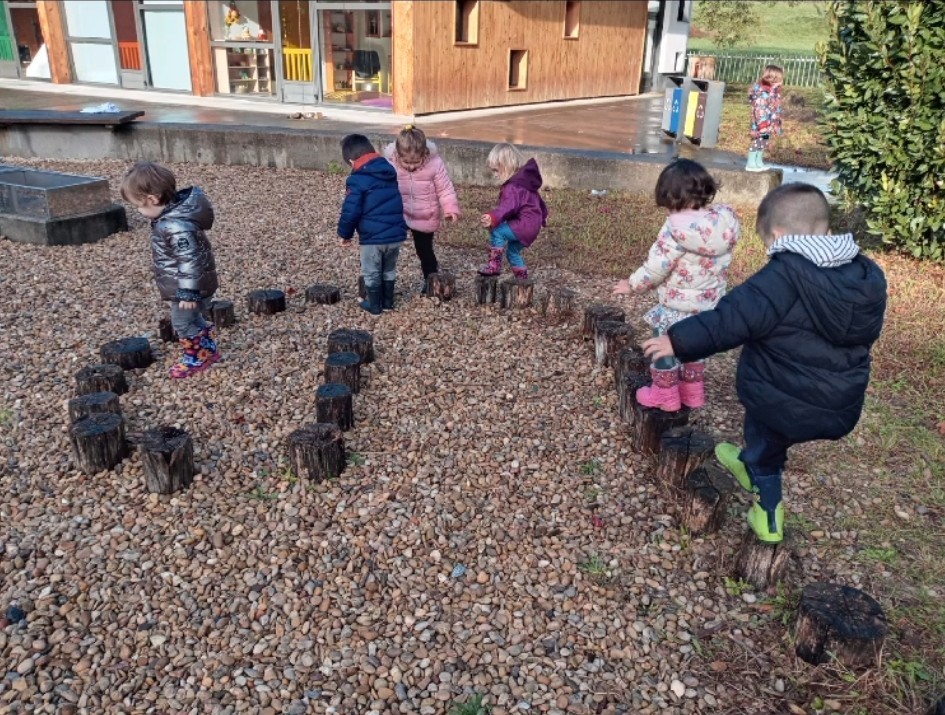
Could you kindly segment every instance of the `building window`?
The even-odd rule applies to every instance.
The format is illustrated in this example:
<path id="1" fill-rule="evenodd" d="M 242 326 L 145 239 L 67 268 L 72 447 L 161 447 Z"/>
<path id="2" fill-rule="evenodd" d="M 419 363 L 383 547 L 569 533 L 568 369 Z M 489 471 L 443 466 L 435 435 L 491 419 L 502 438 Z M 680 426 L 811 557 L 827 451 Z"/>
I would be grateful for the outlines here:
<path id="1" fill-rule="evenodd" d="M 690 4 L 689 0 L 679 0 L 678 6 L 677 17 L 677 22 L 690 22 Z"/>
<path id="2" fill-rule="evenodd" d="M 226 94 L 245 94 L 261 96 L 272 96 L 276 94 L 275 53 L 272 6 L 268 0 L 212 0 L 208 6 L 217 93 Z M 308 19 L 306 4 L 306 32 Z"/>
<path id="3" fill-rule="evenodd" d="M 509 69 L 508 90 L 524 90 L 527 86 L 527 74 L 528 50 L 510 50 L 509 57 Z"/>
<path id="4" fill-rule="evenodd" d="M 474 45 L 478 44 L 479 8 L 479 0 L 456 0 L 455 5 L 455 42 L 458 44 L 465 44 Z"/>
<path id="5" fill-rule="evenodd" d="M 565 5 L 564 37 L 568 39 L 576 39 L 579 37 L 581 0 L 568 0 Z"/>

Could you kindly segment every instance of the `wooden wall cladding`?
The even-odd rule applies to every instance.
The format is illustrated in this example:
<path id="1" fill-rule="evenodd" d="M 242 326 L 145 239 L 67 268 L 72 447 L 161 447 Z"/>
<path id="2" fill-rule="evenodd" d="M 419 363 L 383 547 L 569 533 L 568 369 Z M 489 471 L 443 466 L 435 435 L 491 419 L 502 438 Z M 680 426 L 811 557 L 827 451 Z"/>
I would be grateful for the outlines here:
<path id="1" fill-rule="evenodd" d="M 402 110 L 410 106 L 415 114 L 481 107 L 500 106 L 566 99 L 636 94 L 639 88 L 646 30 L 647 0 L 581 0 L 579 7 L 579 29 L 577 38 L 565 38 L 565 18 L 569 4 L 573 15 L 576 6 L 563 0 L 512 0 L 503 2 L 484 0 L 478 2 L 477 44 L 456 44 L 456 16 L 463 4 L 449 0 L 412 1 L 412 45 L 409 56 L 399 30 L 395 3 L 395 40 L 404 44 L 395 47 L 398 74 L 405 71 L 404 62 L 412 64 L 411 81 L 396 86 L 412 92 L 411 100 L 399 102 Z M 509 89 L 510 52 L 514 50 L 527 51 L 527 80 L 525 88 Z"/>
<path id="2" fill-rule="evenodd" d="M 62 84 L 72 83 L 74 80 L 67 43 L 66 43 L 62 9 L 58 1 L 50 0 L 40 0 L 37 4 L 37 12 L 41 30 L 47 49 L 50 68 L 50 76 L 53 83 Z"/>
<path id="3" fill-rule="evenodd" d="M 186 0 L 184 7 L 191 74 L 192 91 L 195 96 L 212 96 L 215 91 L 212 56 L 211 52 L 208 7 L 207 3 L 200 0 Z"/>

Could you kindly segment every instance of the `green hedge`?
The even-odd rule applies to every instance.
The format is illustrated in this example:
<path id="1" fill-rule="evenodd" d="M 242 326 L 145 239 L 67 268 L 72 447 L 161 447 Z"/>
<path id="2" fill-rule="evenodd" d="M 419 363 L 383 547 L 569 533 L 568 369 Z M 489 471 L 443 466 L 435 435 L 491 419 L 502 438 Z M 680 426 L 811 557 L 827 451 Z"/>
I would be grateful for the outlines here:
<path id="1" fill-rule="evenodd" d="M 945 261 L 945 61 L 945 2 L 831 0 L 829 7 L 830 38 L 818 53 L 824 73 L 826 138 L 839 179 L 840 195 L 847 203 L 863 205 L 867 209 L 869 228 L 885 242 L 917 257 Z"/>

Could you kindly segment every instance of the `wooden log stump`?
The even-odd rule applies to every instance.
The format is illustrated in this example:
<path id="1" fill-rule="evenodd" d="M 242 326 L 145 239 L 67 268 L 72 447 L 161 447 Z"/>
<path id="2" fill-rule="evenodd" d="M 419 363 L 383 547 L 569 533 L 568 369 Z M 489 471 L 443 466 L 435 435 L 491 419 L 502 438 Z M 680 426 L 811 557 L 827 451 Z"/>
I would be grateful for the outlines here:
<path id="1" fill-rule="evenodd" d="M 327 383 L 317 388 L 316 397 L 317 419 L 319 423 L 336 423 L 342 431 L 346 431 L 354 427 L 353 404 L 352 392 L 346 385 L 335 383 Z"/>
<path id="2" fill-rule="evenodd" d="M 727 512 L 729 503 L 737 487 L 735 480 L 729 473 L 712 460 L 690 472 L 686 480 L 681 521 L 693 535 L 704 535 L 716 532 L 721 528 Z"/>
<path id="3" fill-rule="evenodd" d="M 178 336 L 170 319 L 168 318 L 160 318 L 158 325 L 158 333 L 161 340 L 166 343 L 169 342 L 178 342 Z"/>
<path id="4" fill-rule="evenodd" d="M 84 394 L 68 401 L 68 411 L 71 424 L 92 414 L 107 413 L 122 414 L 117 393 L 107 391 Z"/>
<path id="5" fill-rule="evenodd" d="M 306 302 L 324 305 L 334 304 L 340 302 L 341 298 L 341 291 L 338 287 L 326 284 L 315 284 L 306 288 Z"/>
<path id="6" fill-rule="evenodd" d="M 266 290 L 258 290 L 250 292 L 247 297 L 247 308 L 249 312 L 262 315 L 273 315 L 286 310 L 286 297 L 284 292 L 280 290 L 270 289 Z"/>
<path id="7" fill-rule="evenodd" d="M 635 334 L 632 326 L 622 321 L 611 321 L 597 321 L 595 328 L 593 347 L 596 364 L 603 366 L 612 366 L 616 361 L 618 353 L 623 349 L 633 344 L 635 340 Z"/>
<path id="8" fill-rule="evenodd" d="M 345 351 L 331 354 L 326 358 L 324 372 L 324 384 L 332 383 L 345 385 L 354 394 L 360 393 L 360 370 L 361 358 L 356 352 Z"/>
<path id="9" fill-rule="evenodd" d="M 155 360 L 148 340 L 140 337 L 132 337 L 108 342 L 101 346 L 100 355 L 103 362 L 116 365 L 126 370 L 130 369 L 145 368 L 151 365 Z"/>
<path id="10" fill-rule="evenodd" d="M 632 426 L 635 418 L 636 392 L 640 387 L 650 384 L 650 379 L 648 375 L 639 375 L 629 374 L 623 377 L 618 389 L 618 415 L 621 421 L 625 422 L 628 426 Z"/>
<path id="11" fill-rule="evenodd" d="M 528 308 L 532 305 L 534 294 L 534 281 L 531 279 L 526 279 L 515 277 L 500 282 L 499 287 L 499 299 L 500 307 L 504 309 L 523 309 Z"/>
<path id="12" fill-rule="evenodd" d="M 69 433 L 78 468 L 87 474 L 92 474 L 111 469 L 121 461 L 127 454 L 123 419 L 120 415 L 110 412 L 92 414 L 77 421 L 70 428 Z"/>
<path id="13" fill-rule="evenodd" d="M 317 423 L 304 426 L 290 434 L 287 439 L 288 456 L 294 475 L 300 478 L 306 478 L 316 483 L 338 477 L 344 469 L 346 461 L 342 431 L 336 424 Z"/>
<path id="14" fill-rule="evenodd" d="M 477 275 L 474 282 L 475 287 L 477 304 L 491 304 L 496 302 L 498 293 L 498 276 L 489 276 Z"/>
<path id="15" fill-rule="evenodd" d="M 610 321 L 625 322 L 625 312 L 616 306 L 598 305 L 590 305 L 585 309 L 582 335 L 585 340 L 593 340 L 596 332 L 596 323 L 606 320 Z"/>
<path id="16" fill-rule="evenodd" d="M 690 409 L 685 407 L 675 412 L 666 412 L 658 408 L 650 408 L 640 405 L 636 398 L 636 388 L 642 386 L 638 382 L 633 386 L 627 385 L 631 392 L 626 395 L 626 400 L 630 400 L 630 411 L 629 420 L 632 425 L 632 444 L 635 450 L 645 455 L 654 455 L 659 452 L 661 436 L 669 429 L 686 426 L 690 416 Z"/>
<path id="17" fill-rule="evenodd" d="M 454 275 L 445 271 L 440 271 L 428 275 L 426 281 L 426 288 L 427 296 L 439 299 L 444 302 L 451 300 L 454 297 L 456 288 L 456 280 Z"/>
<path id="18" fill-rule="evenodd" d="M 353 352 L 359 355 L 362 364 L 372 363 L 375 358 L 372 335 L 367 331 L 356 329 L 341 328 L 331 332 L 328 337 L 328 354 L 333 354 L 339 352 Z"/>
<path id="19" fill-rule="evenodd" d="M 79 370 L 75 375 L 77 386 L 77 395 L 108 391 L 118 395 L 125 394 L 129 388 L 124 370 L 120 366 L 111 364 L 100 364 L 86 367 Z"/>
<path id="20" fill-rule="evenodd" d="M 358 281 L 358 296 L 361 301 L 367 299 L 367 290 L 365 281 L 363 276 L 359 276 Z"/>
<path id="21" fill-rule="evenodd" d="M 620 350 L 613 364 L 615 384 L 619 398 L 622 394 L 627 378 L 646 378 L 649 374 L 650 362 L 645 356 L 642 349 L 636 345 L 628 345 Z"/>
<path id="22" fill-rule="evenodd" d="M 783 541 L 778 544 L 766 544 L 759 541 L 752 530 L 748 528 L 744 534 L 736 557 L 735 576 L 750 583 L 759 589 L 766 589 L 782 580 L 790 560 L 791 550 L 791 539 L 789 533 L 785 533 Z"/>
<path id="23" fill-rule="evenodd" d="M 801 595 L 795 632 L 796 655 L 810 664 L 819 665 L 835 659 L 844 666 L 851 669 L 876 666 L 888 629 L 887 619 L 879 603 L 866 593 L 848 586 L 831 583 L 811 583 L 804 587 Z"/>
<path id="24" fill-rule="evenodd" d="M 233 302 L 228 300 L 213 300 L 209 305 L 207 309 L 204 313 L 205 318 L 211 322 L 215 327 L 220 328 L 228 327 L 234 325 L 236 321 L 235 314 L 235 307 Z"/>
<path id="25" fill-rule="evenodd" d="M 541 314 L 547 317 L 563 318 L 573 315 L 575 309 L 576 295 L 576 291 L 566 288 L 554 288 L 547 291 L 541 296 L 540 303 Z"/>
<path id="26" fill-rule="evenodd" d="M 193 442 L 187 431 L 170 426 L 162 426 L 145 431 L 137 441 L 138 450 L 141 457 L 147 491 L 151 493 L 171 494 L 186 488 L 192 484 L 195 472 Z"/>
<path id="27" fill-rule="evenodd" d="M 685 489 L 689 475 L 704 464 L 713 453 L 716 443 L 710 435 L 688 426 L 669 429 L 661 436 L 656 476 L 658 483 L 669 487 L 678 493 Z"/>

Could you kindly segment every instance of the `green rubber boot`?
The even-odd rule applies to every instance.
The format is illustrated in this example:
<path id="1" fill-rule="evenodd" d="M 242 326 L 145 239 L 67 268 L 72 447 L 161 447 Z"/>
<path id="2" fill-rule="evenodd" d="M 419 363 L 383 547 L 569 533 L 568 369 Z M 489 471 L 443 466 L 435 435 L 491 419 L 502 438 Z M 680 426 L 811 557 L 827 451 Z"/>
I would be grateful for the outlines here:
<path id="1" fill-rule="evenodd" d="M 755 493 L 758 491 L 752 482 L 744 463 L 740 459 L 741 449 L 733 444 L 724 442 L 718 444 L 715 448 L 715 455 L 718 460 L 735 478 L 741 487 L 748 492 Z"/>
<path id="2" fill-rule="evenodd" d="M 759 503 L 753 503 L 749 509 L 747 515 L 748 524 L 754 532 L 759 541 L 769 544 L 778 544 L 783 540 L 784 532 L 784 512 L 783 503 L 778 504 L 772 519 Z"/>

